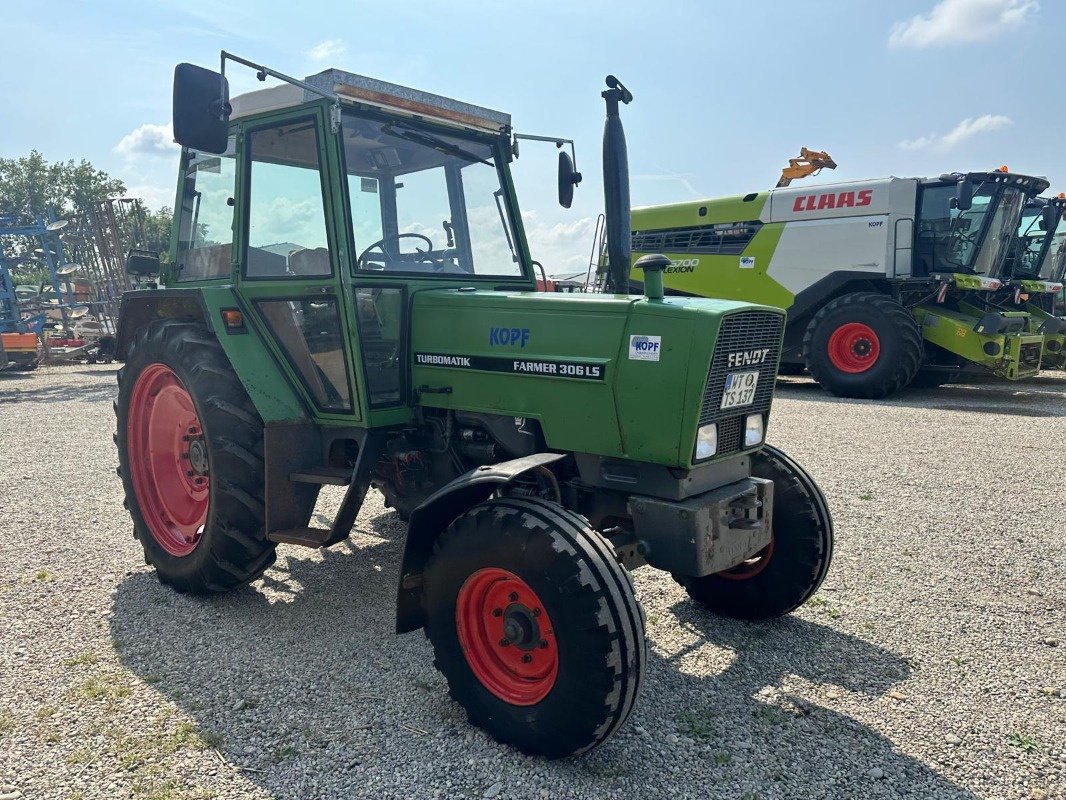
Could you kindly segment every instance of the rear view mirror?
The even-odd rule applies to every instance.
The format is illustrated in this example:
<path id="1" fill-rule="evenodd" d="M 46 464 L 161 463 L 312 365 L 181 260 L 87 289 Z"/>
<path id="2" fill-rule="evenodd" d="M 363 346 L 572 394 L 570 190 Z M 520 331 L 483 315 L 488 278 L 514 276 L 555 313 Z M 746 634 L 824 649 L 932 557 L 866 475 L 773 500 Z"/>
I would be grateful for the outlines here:
<path id="1" fill-rule="evenodd" d="M 194 150 L 220 154 L 225 152 L 227 145 L 228 121 L 230 111 L 228 82 L 223 75 L 188 63 L 181 63 L 175 68 L 173 90 L 173 130 L 175 139 L 179 144 Z"/>
<path id="2" fill-rule="evenodd" d="M 580 173 L 575 171 L 573 160 L 567 152 L 561 150 L 559 154 L 558 167 L 558 199 L 561 206 L 565 208 L 571 208 L 575 186 L 580 183 L 582 177 Z"/>
<path id="3" fill-rule="evenodd" d="M 1054 231 L 1061 216 L 1061 210 L 1051 202 L 1043 207 L 1040 223 L 1040 229 L 1046 231 Z"/>
<path id="4" fill-rule="evenodd" d="M 160 271 L 160 255 L 158 252 L 136 249 L 131 249 L 128 253 L 126 263 L 126 271 L 128 274 L 145 276 L 150 275 L 158 275 Z"/>
<path id="5" fill-rule="evenodd" d="M 963 211 L 969 210 L 972 206 L 974 189 L 973 184 L 968 178 L 958 181 L 956 195 L 954 199 L 954 207 Z"/>

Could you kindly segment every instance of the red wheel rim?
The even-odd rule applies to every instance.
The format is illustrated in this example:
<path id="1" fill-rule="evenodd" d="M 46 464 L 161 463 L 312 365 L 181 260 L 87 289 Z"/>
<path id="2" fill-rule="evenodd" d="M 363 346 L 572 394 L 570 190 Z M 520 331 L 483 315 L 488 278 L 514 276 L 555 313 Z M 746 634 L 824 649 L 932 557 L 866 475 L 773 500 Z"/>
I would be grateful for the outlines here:
<path id="1" fill-rule="evenodd" d="M 871 368 L 877 361 L 880 350 L 879 338 L 874 330 L 863 323 L 852 322 L 843 324 L 834 331 L 828 340 L 828 354 L 833 367 L 847 373 L 861 373 Z"/>
<path id="2" fill-rule="evenodd" d="M 721 578 L 738 581 L 750 579 L 762 572 L 768 565 L 772 556 L 774 548 L 774 542 L 772 537 L 770 543 L 752 557 L 742 562 L 735 567 L 717 574 Z"/>
<path id="3" fill-rule="evenodd" d="M 164 364 L 155 363 L 145 367 L 137 378 L 130 397 L 127 423 L 128 459 L 132 481 L 139 509 L 152 537 L 170 556 L 183 557 L 192 553 L 201 539 L 208 514 L 210 481 L 202 426 L 189 393 L 173 371 Z"/>
<path id="4" fill-rule="evenodd" d="M 537 594 L 518 576 L 504 569 L 484 568 L 470 575 L 459 590 L 456 602 L 456 620 L 459 642 L 467 662 L 478 681 L 493 695 L 512 705 L 527 706 L 540 702 L 552 689 L 558 673 L 558 649 L 552 624 Z"/>

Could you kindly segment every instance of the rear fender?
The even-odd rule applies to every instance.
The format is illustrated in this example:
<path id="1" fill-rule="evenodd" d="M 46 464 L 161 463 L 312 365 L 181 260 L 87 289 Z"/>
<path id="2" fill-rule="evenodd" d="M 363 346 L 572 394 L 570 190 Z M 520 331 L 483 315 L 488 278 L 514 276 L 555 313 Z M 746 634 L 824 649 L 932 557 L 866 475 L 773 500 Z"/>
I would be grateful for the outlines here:
<path id="1" fill-rule="evenodd" d="M 267 344 L 268 333 L 255 325 L 236 292 L 229 286 L 135 290 L 123 294 L 119 318 L 116 348 L 118 358 L 124 360 L 139 331 L 156 319 L 179 319 L 202 324 L 215 334 L 242 384 L 265 423 L 305 424 L 311 415 L 292 382 Z M 222 326 L 221 310 L 232 308 L 244 311 L 245 326 L 231 331 Z"/>
<path id="2" fill-rule="evenodd" d="M 493 492 L 509 483 L 522 474 L 565 458 L 567 454 L 553 453 L 538 453 L 526 457 L 480 467 L 460 476 L 436 492 L 412 512 L 401 567 L 397 603 L 396 632 L 404 633 L 416 630 L 424 626 L 424 612 L 422 606 L 423 570 L 432 552 L 435 540 L 451 522 L 469 508 L 487 499 Z"/>
<path id="3" fill-rule="evenodd" d="M 143 289 L 124 293 L 121 302 L 116 340 L 116 355 L 121 360 L 125 360 L 130 346 L 140 329 L 157 319 L 181 319 L 205 323 L 208 318 L 201 291 L 197 289 Z"/>

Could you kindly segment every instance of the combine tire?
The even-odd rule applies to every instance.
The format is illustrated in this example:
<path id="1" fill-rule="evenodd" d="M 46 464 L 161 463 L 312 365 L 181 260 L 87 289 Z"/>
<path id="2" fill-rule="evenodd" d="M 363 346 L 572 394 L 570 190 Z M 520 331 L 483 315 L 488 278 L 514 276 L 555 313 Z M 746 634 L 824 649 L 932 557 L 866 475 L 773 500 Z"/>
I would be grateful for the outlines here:
<path id="1" fill-rule="evenodd" d="M 557 758 L 587 751 L 609 738 L 628 717 L 637 696 L 646 659 L 643 615 L 628 575 L 616 560 L 612 546 L 581 517 L 553 503 L 529 498 L 501 498 L 475 506 L 456 519 L 439 538 L 425 572 L 426 633 L 434 648 L 436 666 L 448 680 L 451 696 L 464 706 L 472 723 L 523 752 Z"/>
<path id="2" fill-rule="evenodd" d="M 770 545 L 752 558 L 727 571 L 703 577 L 674 576 L 692 598 L 715 613 L 742 619 L 761 620 L 787 614 L 804 603 L 817 591 L 829 568 L 833 549 L 833 524 L 824 495 L 809 475 L 795 462 L 778 449 L 766 444 L 752 459 L 752 473 L 757 477 L 774 480 L 773 535 Z"/>
<path id="3" fill-rule="evenodd" d="M 257 578 L 275 560 L 275 545 L 263 538 L 264 474 L 262 455 L 263 424 L 213 334 L 201 325 L 175 320 L 157 320 L 139 332 L 118 375 L 119 393 L 116 403 L 119 470 L 136 536 L 144 548 L 146 561 L 155 567 L 160 580 L 181 592 L 205 594 L 227 591 Z"/>
<path id="4" fill-rule="evenodd" d="M 889 296 L 871 292 L 861 292 L 842 296 L 826 304 L 813 318 L 806 329 L 803 345 L 808 370 L 824 389 L 837 396 L 857 398 L 878 399 L 895 393 L 909 384 L 917 372 L 923 357 L 922 336 L 913 315 Z"/>

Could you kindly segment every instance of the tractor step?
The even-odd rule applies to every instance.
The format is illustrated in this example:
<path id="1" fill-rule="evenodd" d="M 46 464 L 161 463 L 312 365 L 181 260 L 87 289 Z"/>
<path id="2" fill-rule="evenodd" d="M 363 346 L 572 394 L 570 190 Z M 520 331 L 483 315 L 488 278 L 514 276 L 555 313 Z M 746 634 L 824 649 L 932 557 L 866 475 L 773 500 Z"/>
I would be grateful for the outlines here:
<path id="1" fill-rule="evenodd" d="M 331 485 L 345 486 L 350 484 L 353 476 L 353 468 L 343 468 L 322 467 L 312 470 L 292 473 L 288 476 L 292 482 L 302 483 L 325 484 Z"/>
<path id="2" fill-rule="evenodd" d="M 325 546 L 331 537 L 331 529 L 303 527 L 269 532 L 266 537 L 270 541 L 316 548 Z"/>

